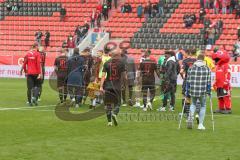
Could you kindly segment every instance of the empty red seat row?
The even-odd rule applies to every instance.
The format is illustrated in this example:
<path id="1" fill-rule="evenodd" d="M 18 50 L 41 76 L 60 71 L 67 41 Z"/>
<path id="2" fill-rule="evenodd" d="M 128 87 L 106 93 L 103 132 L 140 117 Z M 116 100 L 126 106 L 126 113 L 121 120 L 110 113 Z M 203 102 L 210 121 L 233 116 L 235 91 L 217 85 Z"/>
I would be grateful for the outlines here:
<path id="1" fill-rule="evenodd" d="M 200 9 L 200 5 L 192 4 L 180 4 L 178 8 L 181 9 Z"/>
<path id="2" fill-rule="evenodd" d="M 199 11 L 199 9 L 181 9 L 179 8 L 175 10 L 175 12 L 180 13 L 198 13 Z"/>
<path id="3" fill-rule="evenodd" d="M 112 38 L 130 38 L 134 36 L 134 33 L 122 33 L 116 32 L 112 32 L 111 35 Z"/>
<path id="4" fill-rule="evenodd" d="M 106 31 L 111 32 L 120 32 L 124 33 L 127 32 L 134 33 L 138 31 L 138 28 L 107 28 Z"/>
<path id="5" fill-rule="evenodd" d="M 140 23 L 145 22 L 145 19 L 143 18 L 139 19 L 141 18 L 131 18 L 126 17 L 122 18 L 113 18 L 109 20 L 110 22 L 111 24 L 111 22 L 116 23 L 116 22 L 120 23 L 124 22 L 135 23 Z"/>
<path id="6" fill-rule="evenodd" d="M 129 3 L 133 3 L 131 4 L 138 3 L 147 3 L 149 1 L 152 3 L 157 3 L 160 1 L 158 0 L 127 0 L 124 2 Z"/>
<path id="7" fill-rule="evenodd" d="M 218 40 L 218 42 L 217 40 L 215 44 L 218 45 L 234 45 L 236 41 L 237 40 Z"/>
<path id="8" fill-rule="evenodd" d="M 108 27 L 127 27 L 125 28 L 132 27 L 141 27 L 142 25 L 142 23 L 126 23 L 128 22 L 120 23 L 108 23 L 110 22 L 107 23 L 103 26 Z"/>
<path id="9" fill-rule="evenodd" d="M 200 0 L 182 0 L 182 3 L 193 4 L 194 3 L 195 4 L 199 4 L 200 6 L 199 1 Z"/>
<path id="10" fill-rule="evenodd" d="M 120 17 L 126 17 L 130 18 L 133 17 L 137 17 L 137 14 L 135 13 L 126 13 L 116 12 L 113 16 L 113 18 Z"/>
<path id="11" fill-rule="evenodd" d="M 174 30 L 171 28 L 163 28 L 159 30 L 161 31 L 159 32 L 164 33 L 184 33 L 188 34 L 193 33 L 191 34 L 196 34 L 200 33 L 200 30 L 198 29 L 191 29 L 183 28 L 185 29 L 181 28 L 175 28 Z"/>
<path id="12" fill-rule="evenodd" d="M 238 37 L 236 33 L 236 35 L 232 35 L 226 34 L 228 35 L 222 34 L 219 39 L 220 40 L 237 40 Z"/>

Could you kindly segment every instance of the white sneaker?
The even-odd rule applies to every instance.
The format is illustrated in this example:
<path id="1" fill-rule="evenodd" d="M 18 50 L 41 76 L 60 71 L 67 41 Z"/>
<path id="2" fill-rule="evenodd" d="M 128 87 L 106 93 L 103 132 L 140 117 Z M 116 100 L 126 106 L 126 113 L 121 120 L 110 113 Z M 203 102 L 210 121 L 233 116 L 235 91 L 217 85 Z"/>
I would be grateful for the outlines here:
<path id="1" fill-rule="evenodd" d="M 153 110 L 151 102 L 148 102 L 146 106 L 148 108 L 150 108 L 150 110 Z"/>
<path id="2" fill-rule="evenodd" d="M 39 98 L 38 101 L 39 102 L 42 100 Z"/>
<path id="3" fill-rule="evenodd" d="M 92 104 L 94 106 L 96 106 L 96 99 L 93 99 Z"/>
<path id="4" fill-rule="evenodd" d="M 174 112 L 175 111 L 173 107 L 171 107 L 170 106 L 169 111 Z"/>
<path id="5" fill-rule="evenodd" d="M 122 106 L 125 107 L 128 105 L 125 103 L 123 103 Z"/>
<path id="6" fill-rule="evenodd" d="M 79 104 L 77 104 L 76 103 L 75 108 L 79 108 Z"/>
<path id="7" fill-rule="evenodd" d="M 134 106 L 134 107 L 139 108 L 140 108 L 141 105 L 140 102 L 136 102 Z"/>
<path id="8" fill-rule="evenodd" d="M 166 110 L 166 108 L 165 107 L 161 107 L 156 110 L 160 112 L 165 112 Z"/>
<path id="9" fill-rule="evenodd" d="M 140 108 L 144 108 L 144 105 L 141 105 Z"/>
<path id="10" fill-rule="evenodd" d="M 108 122 L 107 126 L 113 126 L 112 122 Z"/>
<path id="11" fill-rule="evenodd" d="M 146 112 L 147 111 L 147 107 L 144 107 L 143 110 L 144 111 Z"/>
<path id="12" fill-rule="evenodd" d="M 204 124 L 199 124 L 197 129 L 200 130 L 205 130 L 206 128 L 202 125 Z"/>

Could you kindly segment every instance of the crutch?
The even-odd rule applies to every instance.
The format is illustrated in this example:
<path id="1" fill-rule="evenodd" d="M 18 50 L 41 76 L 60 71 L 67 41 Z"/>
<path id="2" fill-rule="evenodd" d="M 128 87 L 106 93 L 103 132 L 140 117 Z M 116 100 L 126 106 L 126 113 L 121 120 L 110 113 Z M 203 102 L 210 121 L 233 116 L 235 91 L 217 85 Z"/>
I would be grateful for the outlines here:
<path id="1" fill-rule="evenodd" d="M 215 129 L 215 127 L 213 113 L 213 108 L 212 97 L 213 96 L 209 95 L 210 102 L 211 116 L 212 126 L 213 132 Z"/>
<path id="2" fill-rule="evenodd" d="M 185 95 L 184 103 L 182 109 L 181 115 L 179 123 L 178 129 L 181 129 L 181 125 L 183 116 L 183 113 L 185 108 L 187 97 Z"/>

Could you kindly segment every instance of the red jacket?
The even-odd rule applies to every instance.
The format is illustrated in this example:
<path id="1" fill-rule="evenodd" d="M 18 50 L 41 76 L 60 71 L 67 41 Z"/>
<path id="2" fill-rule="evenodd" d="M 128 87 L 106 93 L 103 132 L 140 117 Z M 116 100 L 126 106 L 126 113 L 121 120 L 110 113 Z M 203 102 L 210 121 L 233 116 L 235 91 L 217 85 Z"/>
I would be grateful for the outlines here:
<path id="1" fill-rule="evenodd" d="M 32 50 L 34 51 L 28 51 L 24 58 L 23 68 L 25 73 L 28 75 L 36 75 L 41 74 L 41 57 L 39 52 Z"/>
<path id="2" fill-rule="evenodd" d="M 100 13 L 102 13 L 102 5 L 100 3 L 96 8 L 96 10 Z"/>
<path id="3" fill-rule="evenodd" d="M 229 90 L 231 86 L 230 85 L 231 75 L 231 71 L 230 67 L 228 63 L 226 63 L 222 65 L 217 65 L 216 68 L 216 80 L 215 84 L 214 84 L 216 88 L 223 88 L 227 90 Z"/>
<path id="4" fill-rule="evenodd" d="M 67 44 L 68 48 L 75 48 L 75 44 L 74 39 L 70 40 L 69 38 L 67 41 Z"/>

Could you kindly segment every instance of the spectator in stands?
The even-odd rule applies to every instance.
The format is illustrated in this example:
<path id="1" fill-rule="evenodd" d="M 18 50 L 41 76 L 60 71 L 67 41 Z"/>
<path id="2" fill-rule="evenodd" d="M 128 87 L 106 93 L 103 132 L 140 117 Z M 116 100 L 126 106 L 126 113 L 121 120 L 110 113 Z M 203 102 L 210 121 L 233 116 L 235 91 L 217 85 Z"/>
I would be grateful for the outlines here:
<path id="1" fill-rule="evenodd" d="M 138 18 L 141 18 L 142 17 L 143 9 L 142 2 L 137 8 L 137 14 Z"/>
<path id="2" fill-rule="evenodd" d="M 187 14 L 189 13 L 185 14 L 183 18 L 185 28 L 186 27 L 187 28 L 192 27 L 193 23 L 196 21 L 196 16 L 193 14 Z"/>
<path id="3" fill-rule="evenodd" d="M 132 11 L 132 7 L 129 2 L 127 5 L 128 12 L 126 13 L 131 13 Z"/>
<path id="4" fill-rule="evenodd" d="M 165 0 L 159 0 L 158 7 L 159 14 L 164 14 L 164 12 Z"/>
<path id="5" fill-rule="evenodd" d="M 101 12 L 97 11 L 96 14 L 96 19 L 97 27 L 100 28 L 101 26 Z"/>
<path id="6" fill-rule="evenodd" d="M 76 37 L 76 41 L 75 42 L 76 46 L 78 46 L 80 42 L 81 36 L 81 30 L 82 30 L 80 26 L 78 25 L 75 30 L 74 33 L 74 34 Z"/>
<path id="7" fill-rule="evenodd" d="M 127 7 L 125 2 L 121 7 L 121 11 L 122 13 L 126 13 L 126 9 Z"/>
<path id="8" fill-rule="evenodd" d="M 14 3 L 12 7 L 12 11 L 18 11 L 20 9 L 20 5 L 18 3 Z"/>
<path id="9" fill-rule="evenodd" d="M 220 8 L 219 0 L 214 0 L 214 5 L 213 6 L 214 10 L 214 14 L 218 14 L 219 12 L 219 6 Z"/>
<path id="10" fill-rule="evenodd" d="M 238 26 L 237 31 L 238 40 L 240 37 L 240 26 Z"/>
<path id="11" fill-rule="evenodd" d="M 213 25 L 209 25 L 211 26 L 207 29 L 208 35 L 208 45 L 213 45 L 215 40 L 215 36 L 216 32 L 214 26 Z"/>
<path id="12" fill-rule="evenodd" d="M 45 41 L 44 39 L 45 43 L 45 44 L 46 49 L 49 45 L 50 37 L 50 32 L 47 30 L 45 33 Z"/>
<path id="13" fill-rule="evenodd" d="M 87 34 L 90 27 L 87 21 L 85 21 L 85 23 L 81 28 L 81 39 L 85 38 L 85 37 Z"/>
<path id="14" fill-rule="evenodd" d="M 91 28 L 94 28 L 95 26 L 95 22 L 97 18 L 97 15 L 95 10 L 93 8 L 92 13 L 90 17 L 91 21 Z"/>
<path id="15" fill-rule="evenodd" d="M 102 10 L 103 8 L 101 3 L 100 0 L 96 8 L 96 10 L 97 12 L 102 13 Z"/>
<path id="16" fill-rule="evenodd" d="M 66 10 L 63 6 L 60 11 L 60 21 L 64 21 L 66 14 Z"/>
<path id="17" fill-rule="evenodd" d="M 227 12 L 227 0 L 222 0 L 222 14 L 226 14 Z"/>
<path id="18" fill-rule="evenodd" d="M 43 34 L 42 33 L 40 29 L 35 33 L 35 38 L 36 42 L 38 45 L 39 47 L 41 44 L 41 42 Z"/>
<path id="19" fill-rule="evenodd" d="M 239 3 L 236 7 L 236 14 L 235 19 L 239 18 L 240 16 L 240 6 Z"/>
<path id="20" fill-rule="evenodd" d="M 209 19 L 204 19 L 204 27 L 207 28 L 210 26 L 211 22 Z"/>
<path id="21" fill-rule="evenodd" d="M 204 8 L 204 0 L 200 0 L 200 8 Z"/>
<path id="22" fill-rule="evenodd" d="M 107 5 L 110 10 L 112 9 L 112 0 L 107 0 Z"/>
<path id="23" fill-rule="evenodd" d="M 107 2 L 103 3 L 102 9 L 102 13 L 104 17 L 105 22 L 107 19 L 108 21 L 108 11 L 109 13 L 108 7 L 106 3 Z"/>
<path id="24" fill-rule="evenodd" d="M 218 33 L 222 33 L 223 26 L 223 22 L 221 16 L 219 20 L 219 22 L 218 20 L 216 27 L 217 25 Z"/>
<path id="25" fill-rule="evenodd" d="M 7 3 L 6 8 L 8 12 L 12 11 L 12 4 L 11 3 Z"/>
<path id="26" fill-rule="evenodd" d="M 234 0 L 230 0 L 229 11 L 230 14 L 232 14 L 234 9 L 235 9 L 236 3 L 236 1 Z"/>
<path id="27" fill-rule="evenodd" d="M 117 8 L 117 4 L 118 0 L 114 0 L 114 5 L 116 10 Z"/>
<path id="28" fill-rule="evenodd" d="M 210 1 L 209 3 L 210 0 L 205 0 L 205 8 L 209 9 L 210 8 L 209 5 Z"/>
<path id="29" fill-rule="evenodd" d="M 191 14 L 190 17 L 193 21 L 193 23 L 196 23 L 196 15 L 195 14 Z"/>
<path id="30" fill-rule="evenodd" d="M 122 7 L 121 12 L 124 13 L 131 13 L 132 12 L 132 8 L 130 4 L 129 3 L 125 3 Z"/>
<path id="31" fill-rule="evenodd" d="M 158 4 L 156 3 L 155 2 L 152 6 L 152 17 L 155 17 L 158 12 L 159 12 L 158 9 Z"/>
<path id="32" fill-rule="evenodd" d="M 70 34 L 69 35 L 67 41 L 67 46 L 69 53 L 68 51 L 68 56 L 72 56 L 73 52 L 74 47 L 75 49 L 75 44 L 73 36 Z"/>
<path id="33" fill-rule="evenodd" d="M 205 19 L 206 12 L 204 8 L 201 8 L 199 12 L 199 23 L 203 23 L 204 21 L 204 17 Z"/>
<path id="34" fill-rule="evenodd" d="M 233 47 L 233 56 L 235 61 L 237 61 L 237 57 L 239 57 L 240 55 L 240 40 L 238 37 L 238 39 L 235 43 Z"/>
<path id="35" fill-rule="evenodd" d="M 62 44 L 62 48 L 67 48 L 68 46 L 67 45 L 67 41 L 65 39 Z"/>
<path id="36" fill-rule="evenodd" d="M 212 9 L 213 9 L 214 1 L 215 0 L 209 0 L 209 8 Z"/>
<path id="37" fill-rule="evenodd" d="M 144 12 L 146 16 L 146 18 L 151 18 L 152 16 L 152 5 L 150 1 L 148 1 L 147 6 L 145 6 Z"/>

